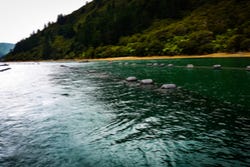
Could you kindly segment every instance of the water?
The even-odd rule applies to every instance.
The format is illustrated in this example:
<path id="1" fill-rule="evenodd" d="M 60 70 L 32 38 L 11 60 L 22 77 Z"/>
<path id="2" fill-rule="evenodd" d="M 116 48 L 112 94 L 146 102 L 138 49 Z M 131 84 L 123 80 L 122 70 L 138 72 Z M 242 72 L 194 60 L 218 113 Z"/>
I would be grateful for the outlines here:
<path id="1" fill-rule="evenodd" d="M 242 69 L 250 63 L 250 59 L 193 59 L 171 60 L 128 61 L 129 65 L 120 65 L 118 61 L 111 64 L 107 62 L 81 63 L 10 63 L 11 70 L 0 73 L 0 162 L 1 167 L 125 167 L 156 167 L 175 166 L 180 167 L 197 166 L 248 166 L 250 162 L 250 73 Z M 154 87 L 142 87 L 135 84 L 128 84 L 123 81 L 127 76 L 135 76 L 140 79 L 151 78 L 156 82 Z M 174 91 L 164 92 L 157 89 L 162 83 L 174 83 L 181 87 Z M 171 68 L 146 66 L 148 62 L 156 63 L 171 63 L 178 67 Z M 210 67 L 214 64 L 222 64 L 225 69 L 213 71 Z M 190 63 L 201 66 L 193 69 L 187 69 L 183 66 Z"/>

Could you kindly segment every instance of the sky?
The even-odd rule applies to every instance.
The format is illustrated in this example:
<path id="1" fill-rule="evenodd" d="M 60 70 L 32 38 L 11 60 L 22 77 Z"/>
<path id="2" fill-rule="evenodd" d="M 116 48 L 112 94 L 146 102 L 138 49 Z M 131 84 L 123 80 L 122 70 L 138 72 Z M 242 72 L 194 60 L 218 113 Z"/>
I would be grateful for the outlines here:
<path id="1" fill-rule="evenodd" d="M 71 13 L 76 10 L 85 5 L 87 1 L 89 2 L 92 0 L 0 0 L 0 42 L 4 42 L 15 43 L 25 38 L 29 37 L 32 32 L 43 29 L 44 25 L 48 23 L 49 21 L 52 22 L 56 21 L 58 15 L 61 14 L 65 15 Z"/>

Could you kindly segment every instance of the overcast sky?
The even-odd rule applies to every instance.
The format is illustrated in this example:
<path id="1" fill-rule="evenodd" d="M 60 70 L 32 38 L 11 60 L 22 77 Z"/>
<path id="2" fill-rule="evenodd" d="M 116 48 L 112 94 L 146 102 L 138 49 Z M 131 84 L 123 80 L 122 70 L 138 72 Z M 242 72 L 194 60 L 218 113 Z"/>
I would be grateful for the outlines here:
<path id="1" fill-rule="evenodd" d="M 58 14 L 69 14 L 78 9 L 82 6 L 85 5 L 86 1 L 90 2 L 92 0 L 0 0 L 0 42 L 6 42 L 15 43 L 19 41 L 24 38 L 28 37 L 32 32 L 43 28 L 45 24 L 51 21 L 56 21 Z"/>

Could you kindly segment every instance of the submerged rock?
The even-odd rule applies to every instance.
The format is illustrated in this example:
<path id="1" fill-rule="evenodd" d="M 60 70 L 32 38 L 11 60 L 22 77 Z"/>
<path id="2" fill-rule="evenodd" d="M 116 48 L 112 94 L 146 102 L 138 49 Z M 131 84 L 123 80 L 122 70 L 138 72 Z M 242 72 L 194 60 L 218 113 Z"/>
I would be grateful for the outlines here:
<path id="1" fill-rule="evenodd" d="M 194 68 L 194 65 L 193 64 L 189 64 L 188 63 L 187 68 Z"/>
<path id="2" fill-rule="evenodd" d="M 95 70 L 87 70 L 88 73 L 97 73 L 97 71 Z"/>
<path id="3" fill-rule="evenodd" d="M 166 65 L 163 63 L 162 62 L 159 66 L 160 66 L 162 67 Z"/>
<path id="4" fill-rule="evenodd" d="M 88 63 L 90 61 L 88 60 L 81 60 L 83 61 L 79 61 L 79 63 Z"/>
<path id="5" fill-rule="evenodd" d="M 153 63 L 153 66 L 158 66 L 158 63 Z"/>
<path id="6" fill-rule="evenodd" d="M 65 65 L 64 65 L 60 65 L 60 67 L 70 67 Z"/>
<path id="7" fill-rule="evenodd" d="M 7 63 L 3 64 L 0 64 L 0 66 L 9 66 L 9 64 L 5 64 Z"/>
<path id="8" fill-rule="evenodd" d="M 67 93 L 62 93 L 64 94 L 60 94 L 63 96 L 71 96 Z"/>
<path id="9" fill-rule="evenodd" d="M 174 84 L 164 84 L 159 88 L 164 89 L 176 89 L 178 87 Z"/>
<path id="10" fill-rule="evenodd" d="M 125 78 L 127 79 L 125 80 L 129 82 L 133 82 L 137 81 L 137 78 L 132 76 L 132 77 Z"/>
<path id="11" fill-rule="evenodd" d="M 153 84 L 153 80 L 151 79 L 144 79 L 140 81 L 140 84 L 145 85 Z"/>
<path id="12" fill-rule="evenodd" d="M 12 69 L 10 68 L 4 68 L 6 69 L 1 69 L 0 72 L 2 72 Z"/>
<path id="13" fill-rule="evenodd" d="M 219 64 L 215 64 L 217 65 L 213 65 L 213 69 L 221 69 L 222 66 Z"/>

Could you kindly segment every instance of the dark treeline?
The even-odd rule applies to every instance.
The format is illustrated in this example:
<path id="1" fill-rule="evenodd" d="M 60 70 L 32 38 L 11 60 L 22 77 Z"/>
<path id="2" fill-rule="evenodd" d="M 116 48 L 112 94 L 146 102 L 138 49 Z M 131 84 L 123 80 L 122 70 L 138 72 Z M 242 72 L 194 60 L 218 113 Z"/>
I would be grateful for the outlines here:
<path id="1" fill-rule="evenodd" d="M 6 60 L 32 60 L 51 59 L 74 58 L 96 58 L 126 56 L 170 55 L 183 54 L 202 54 L 218 52 L 227 52 L 250 51 L 250 0 L 94 0 L 78 10 L 67 16 L 59 15 L 56 23 L 50 23 L 41 31 L 34 33 L 28 38 L 18 42 L 12 52 L 6 58 Z"/>

